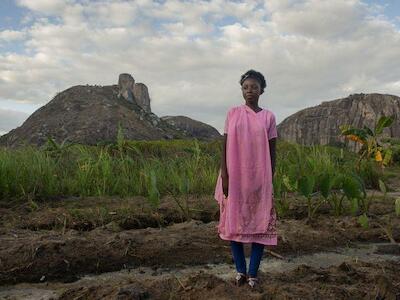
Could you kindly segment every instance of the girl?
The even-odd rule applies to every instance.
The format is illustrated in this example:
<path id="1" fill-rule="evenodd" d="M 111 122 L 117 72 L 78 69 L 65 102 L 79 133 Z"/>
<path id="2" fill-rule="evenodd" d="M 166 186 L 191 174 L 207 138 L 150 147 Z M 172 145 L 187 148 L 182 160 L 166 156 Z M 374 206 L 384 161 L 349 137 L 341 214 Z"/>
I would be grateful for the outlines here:
<path id="1" fill-rule="evenodd" d="M 221 239 L 230 241 L 233 257 L 237 271 L 236 282 L 239 286 L 247 282 L 253 288 L 257 283 L 257 273 L 263 253 L 264 245 L 277 245 L 276 218 L 273 201 L 273 191 L 272 180 L 275 168 L 275 149 L 277 134 L 275 116 L 270 110 L 259 107 L 258 103 L 259 97 L 264 91 L 266 84 L 264 76 L 256 71 L 250 70 L 241 76 L 240 83 L 245 104 L 232 107 L 227 113 L 224 130 L 224 138 L 221 164 L 214 195 L 220 206 L 220 218 L 218 228 L 218 232 Z M 252 243 L 249 269 L 247 274 L 243 243 Z"/>

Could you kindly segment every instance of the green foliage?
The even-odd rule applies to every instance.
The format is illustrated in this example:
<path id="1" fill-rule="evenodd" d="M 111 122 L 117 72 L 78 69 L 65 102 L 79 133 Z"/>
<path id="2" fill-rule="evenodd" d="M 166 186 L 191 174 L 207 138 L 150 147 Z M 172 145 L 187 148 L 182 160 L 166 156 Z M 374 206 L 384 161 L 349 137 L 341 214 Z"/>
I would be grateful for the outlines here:
<path id="1" fill-rule="evenodd" d="M 383 175 L 381 171 L 375 162 L 370 160 L 362 160 L 360 164 L 360 169 L 359 167 L 358 173 L 362 179 L 366 187 L 374 189 L 379 189 L 379 180 Z"/>
<path id="2" fill-rule="evenodd" d="M 394 121 L 395 117 L 395 116 L 390 117 L 386 116 L 382 116 L 377 122 L 375 126 L 375 134 L 377 135 L 381 134 L 384 128 L 389 127 L 391 126 Z"/>
<path id="3" fill-rule="evenodd" d="M 324 174 L 323 175 L 320 182 L 320 187 L 321 195 L 326 199 L 328 198 L 331 192 L 333 186 L 335 182 L 335 178 L 332 174 L 328 173 Z"/>
<path id="4" fill-rule="evenodd" d="M 386 197 L 387 192 L 387 188 L 384 182 L 380 179 L 378 180 L 379 182 L 379 188 L 382 193 L 384 193 L 384 197 Z"/>
<path id="5" fill-rule="evenodd" d="M 369 220 L 366 214 L 365 213 L 361 215 L 358 218 L 358 222 L 364 229 L 368 229 L 369 225 Z"/>
<path id="6" fill-rule="evenodd" d="M 389 154 L 390 156 L 391 162 L 394 164 L 400 165 L 400 139 L 398 138 L 388 137 L 390 138 L 383 138 L 382 141 L 383 143 L 387 143 L 390 145 L 389 149 L 391 150 Z"/>
<path id="7" fill-rule="evenodd" d="M 350 203 L 350 211 L 354 216 L 360 210 L 365 213 L 369 212 L 368 211 L 369 205 L 366 193 L 364 184 L 358 175 L 354 173 L 346 174 L 341 177 L 341 187 L 343 191 L 344 195 Z"/>
<path id="8" fill-rule="evenodd" d="M 299 178 L 298 183 L 299 191 L 301 194 L 302 195 L 307 198 L 311 197 L 311 195 L 313 191 L 315 183 L 315 177 L 311 175 L 307 176 L 303 176 Z"/>
<path id="9" fill-rule="evenodd" d="M 117 196 L 124 197 L 139 195 L 146 197 L 153 208 L 159 207 L 161 196 L 169 195 L 177 199 L 185 199 L 179 205 L 189 220 L 190 215 L 187 203 L 188 195 L 210 195 L 214 193 L 217 176 L 219 170 L 222 146 L 220 142 L 216 141 L 208 143 L 195 140 L 151 141 L 132 141 L 126 140 L 120 125 L 116 143 L 88 146 L 62 143 L 60 145 L 51 140 L 42 148 L 27 147 L 16 150 L 0 148 L 0 200 L 22 199 L 30 203 L 30 208 L 35 209 L 36 202 L 60 196 Z M 320 206 L 326 202 L 331 206 L 333 214 L 338 215 L 343 214 L 349 206 L 354 212 L 368 212 L 368 203 L 365 199 L 365 186 L 374 185 L 378 186 L 382 173 L 371 167 L 366 162 L 358 173 L 354 163 L 357 159 L 355 154 L 338 148 L 326 146 L 313 146 L 307 147 L 282 141 L 277 142 L 277 160 L 276 171 L 273 182 L 275 204 L 279 215 L 283 216 L 289 211 L 289 194 L 296 193 L 304 196 L 307 202 L 309 219 L 315 217 Z"/>
<path id="10" fill-rule="evenodd" d="M 311 220 L 314 216 L 318 209 L 321 205 L 323 203 L 323 199 L 319 199 L 315 200 L 312 199 L 312 193 L 314 189 L 316 180 L 314 176 L 312 175 L 304 175 L 299 178 L 298 182 L 298 186 L 300 194 L 307 198 L 308 214 L 308 219 Z"/>
<path id="11" fill-rule="evenodd" d="M 16 198 L 38 200 L 59 196 L 88 196 L 117 195 L 123 197 L 134 195 L 148 196 L 148 188 L 152 188 L 150 170 L 154 170 L 157 177 L 157 185 L 160 195 L 167 195 L 171 184 L 177 193 L 188 192 L 200 194 L 209 193 L 215 186 L 215 180 L 218 170 L 220 147 L 219 143 L 201 143 L 197 141 L 172 141 L 168 143 L 164 141 L 149 142 L 129 141 L 124 140 L 121 133 L 118 143 L 99 146 L 68 145 L 64 144 L 59 145 L 50 139 L 48 145 L 42 148 L 28 147 L 13 150 L 5 148 L 0 148 L 0 199 L 12 199 Z M 182 178 L 186 178 L 186 188 L 179 187 Z M 153 154 L 150 149 L 140 151 L 148 146 L 152 149 L 157 149 Z"/>
<path id="12" fill-rule="evenodd" d="M 342 177 L 342 188 L 346 197 L 349 199 L 358 198 L 361 196 L 361 188 L 359 182 L 356 178 L 352 176 L 347 175 Z"/>
<path id="13" fill-rule="evenodd" d="M 395 202 L 395 211 L 396 215 L 400 217 L 400 197 L 396 199 Z"/>
<path id="14" fill-rule="evenodd" d="M 147 178 L 148 184 L 148 199 L 153 208 L 157 208 L 159 206 L 160 202 L 160 195 L 159 191 L 157 187 L 157 180 L 156 175 L 154 170 L 150 170 L 149 173 L 150 174 L 145 174 L 149 177 Z"/>
<path id="15" fill-rule="evenodd" d="M 376 122 L 373 130 L 364 125 L 363 128 L 357 128 L 347 124 L 339 126 L 339 128 L 341 131 L 341 135 L 348 139 L 356 142 L 362 144 L 362 146 L 359 152 L 360 156 L 357 162 L 357 169 L 359 169 L 361 161 L 365 160 L 369 160 L 373 159 L 375 161 L 383 168 L 388 165 L 391 161 L 392 155 L 392 150 L 390 149 L 390 145 L 385 145 L 381 144 L 381 139 L 380 135 L 382 134 L 384 128 L 390 127 L 393 123 L 395 119 L 395 115 L 389 117 L 383 115 Z"/>

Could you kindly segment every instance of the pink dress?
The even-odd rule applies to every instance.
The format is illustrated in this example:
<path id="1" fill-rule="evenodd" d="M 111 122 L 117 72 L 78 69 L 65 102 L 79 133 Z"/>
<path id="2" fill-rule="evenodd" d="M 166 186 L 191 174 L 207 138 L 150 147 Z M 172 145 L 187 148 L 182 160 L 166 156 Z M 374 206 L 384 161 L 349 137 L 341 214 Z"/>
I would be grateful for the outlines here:
<path id="1" fill-rule="evenodd" d="M 221 239 L 226 240 L 231 240 L 248 243 L 255 242 L 267 245 L 277 245 L 276 216 L 273 200 L 272 172 L 269 145 L 268 140 L 277 136 L 275 116 L 270 110 L 263 109 L 257 113 L 245 104 L 229 108 L 225 122 L 224 133 L 227 133 L 226 160 L 229 179 L 228 196 L 225 200 L 222 187 L 221 169 L 219 172 L 214 195 L 219 204 L 220 210 L 220 218 L 218 226 L 218 232 Z"/>

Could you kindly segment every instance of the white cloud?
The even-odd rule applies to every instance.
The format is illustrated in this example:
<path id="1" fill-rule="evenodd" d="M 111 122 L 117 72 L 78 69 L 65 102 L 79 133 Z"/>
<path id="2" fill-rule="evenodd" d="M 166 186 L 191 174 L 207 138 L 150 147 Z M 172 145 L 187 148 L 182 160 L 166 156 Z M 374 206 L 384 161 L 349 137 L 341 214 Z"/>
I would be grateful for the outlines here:
<path id="1" fill-rule="evenodd" d="M 238 81 L 242 73 L 251 68 L 261 71 L 266 77 L 268 86 L 266 92 L 260 99 L 260 106 L 274 110 L 279 122 L 289 114 L 305 107 L 319 104 L 323 100 L 333 99 L 357 92 L 378 92 L 400 94 L 400 62 L 397 57 L 400 50 L 400 32 L 385 16 L 381 6 L 368 5 L 356 0 L 321 1 L 313 0 L 274 0 L 243 2 L 223 0 L 199 1 L 168 0 L 163 4 L 148 0 L 126 1 L 85 1 L 38 1 L 18 0 L 20 5 L 30 9 L 27 25 L 21 32 L 9 33 L 24 39 L 27 54 L 0 53 L 0 108 L 3 99 L 45 104 L 55 93 L 77 84 L 115 84 L 119 73 L 130 72 L 138 82 L 144 82 L 149 88 L 153 111 L 160 115 L 185 115 L 209 123 L 221 131 L 227 108 L 243 102 Z"/>
<path id="2" fill-rule="evenodd" d="M 0 42 L 3 41 L 8 42 L 20 40 L 25 38 L 25 32 L 21 31 L 9 30 L 2 30 L 4 31 L 0 31 Z"/>
<path id="3" fill-rule="evenodd" d="M 67 6 L 70 1 L 66 0 L 17 0 L 17 4 L 21 6 L 23 6 L 35 12 L 51 15 L 52 14 L 57 14 L 61 11 Z"/>
<path id="4" fill-rule="evenodd" d="M 335 39 L 345 39 L 352 35 L 364 25 L 364 18 L 366 15 L 366 8 L 357 1 L 340 0 L 334 1 L 328 1 L 310 0 L 293 5 L 285 10 L 274 11 L 271 16 L 272 21 L 279 29 L 282 33 L 299 35 L 309 37 Z"/>

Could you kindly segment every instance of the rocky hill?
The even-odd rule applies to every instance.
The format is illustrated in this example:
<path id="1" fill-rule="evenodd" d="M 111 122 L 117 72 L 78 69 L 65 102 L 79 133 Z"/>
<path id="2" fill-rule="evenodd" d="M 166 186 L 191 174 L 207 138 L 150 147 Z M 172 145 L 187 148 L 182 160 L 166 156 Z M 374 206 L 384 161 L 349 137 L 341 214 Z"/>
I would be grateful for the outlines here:
<path id="1" fill-rule="evenodd" d="M 161 120 L 165 121 L 179 130 L 188 134 L 192 136 L 196 136 L 198 139 L 202 139 L 206 140 L 215 139 L 221 137 L 220 133 L 213 127 L 207 124 L 192 119 L 185 116 L 162 116 Z"/>
<path id="2" fill-rule="evenodd" d="M 343 137 L 339 136 L 340 132 L 339 125 L 346 124 L 351 124 L 357 127 L 361 127 L 365 125 L 373 128 L 376 121 L 383 113 L 387 116 L 391 115 L 395 115 L 396 119 L 394 123 L 391 127 L 384 130 L 384 134 L 391 137 L 400 137 L 400 97 L 392 95 L 372 93 L 374 94 L 364 94 L 353 94 L 345 98 L 329 101 L 324 101 L 319 105 L 301 110 L 291 115 L 285 119 L 277 126 L 279 138 L 305 145 L 319 144 L 326 145 L 345 145 L 351 149 L 355 150 L 355 143 L 344 139 Z"/>
<path id="3" fill-rule="evenodd" d="M 120 74 L 118 85 L 102 86 L 76 85 L 58 94 L 48 103 L 36 111 L 19 127 L 0 137 L 0 146 L 16 147 L 25 144 L 43 145 L 49 136 L 60 143 L 65 140 L 70 142 L 93 145 L 104 142 L 111 142 L 116 140 L 119 123 L 126 139 L 137 140 L 184 139 L 197 138 L 201 140 L 208 139 L 220 136 L 217 130 L 206 124 L 185 117 L 188 127 L 181 123 L 176 127 L 173 122 L 164 120 L 150 111 L 150 99 L 147 87 L 142 83 L 136 83 L 130 74 Z M 200 128 L 207 128 L 207 130 L 197 129 L 193 131 L 193 127 Z"/>

